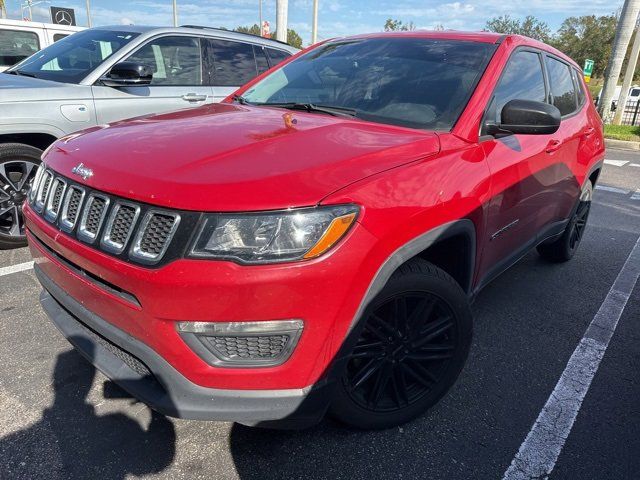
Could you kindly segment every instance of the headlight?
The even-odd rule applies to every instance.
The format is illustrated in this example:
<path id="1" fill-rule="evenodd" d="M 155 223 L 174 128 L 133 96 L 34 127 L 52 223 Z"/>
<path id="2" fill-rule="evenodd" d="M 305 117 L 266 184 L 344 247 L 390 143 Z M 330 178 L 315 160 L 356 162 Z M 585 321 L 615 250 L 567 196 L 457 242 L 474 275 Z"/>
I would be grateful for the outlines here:
<path id="1" fill-rule="evenodd" d="M 244 263 L 269 263 L 314 258 L 324 253 L 342 238 L 354 222 L 358 212 L 358 207 L 351 205 L 297 209 L 283 211 L 245 214 L 215 214 L 207 215 L 190 253 L 191 257 L 199 257 L 235 260 Z"/>

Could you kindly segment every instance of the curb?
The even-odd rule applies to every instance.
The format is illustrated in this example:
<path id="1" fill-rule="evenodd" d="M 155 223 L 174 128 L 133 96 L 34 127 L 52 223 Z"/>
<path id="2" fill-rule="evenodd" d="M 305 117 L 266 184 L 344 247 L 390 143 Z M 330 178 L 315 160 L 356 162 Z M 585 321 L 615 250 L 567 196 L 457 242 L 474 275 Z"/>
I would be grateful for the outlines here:
<path id="1" fill-rule="evenodd" d="M 605 146 L 608 148 L 613 148 L 630 150 L 639 151 L 640 149 L 640 142 L 630 141 L 626 141 L 611 139 L 605 139 Z"/>

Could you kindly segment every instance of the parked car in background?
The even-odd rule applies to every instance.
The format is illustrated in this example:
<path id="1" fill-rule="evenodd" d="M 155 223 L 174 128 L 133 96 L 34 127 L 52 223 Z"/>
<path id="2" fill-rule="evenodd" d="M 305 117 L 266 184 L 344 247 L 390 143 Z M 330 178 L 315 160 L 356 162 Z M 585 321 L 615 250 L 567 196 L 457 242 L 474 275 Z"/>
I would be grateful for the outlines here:
<path id="1" fill-rule="evenodd" d="M 551 262 L 568 262 L 580 247 L 604 154 L 602 123 L 588 95 L 580 67 L 556 49 L 523 36 L 445 31 L 361 35 L 324 42 L 244 87 L 223 102 L 195 110 L 133 119 L 59 140 L 46 153 L 24 210 L 35 273 L 45 289 L 40 300 L 50 318 L 77 349 L 106 375 L 160 412 L 185 418 L 229 420 L 254 425 L 301 427 L 318 421 L 327 411 L 343 422 L 361 428 L 386 428 L 409 421 L 437 403 L 453 385 L 467 360 L 472 334 L 471 299 L 488 283 L 533 248 Z M 501 348 L 498 340 L 485 348 Z"/>
<path id="2" fill-rule="evenodd" d="M 45 23 L 0 19 L 0 72 L 5 70 L 37 52 L 38 51 L 71 34 L 84 29 L 83 27 L 69 26 Z"/>
<path id="3" fill-rule="evenodd" d="M 126 118 L 187 108 L 193 108 L 222 100 L 239 87 L 298 51 L 289 45 L 251 35 L 200 27 L 159 28 L 135 26 L 119 26 L 88 29 L 63 39 L 24 60 L 0 75 L 0 191 L 4 191 L 4 197 L 0 197 L 0 249 L 26 244 L 20 204 L 34 175 L 43 150 L 59 137 L 96 125 L 103 125 Z"/>
<path id="4" fill-rule="evenodd" d="M 633 105 L 640 100 L 640 85 L 632 85 L 629 89 L 627 100 L 627 105 Z M 611 105 L 611 109 L 615 112 L 622 90 L 622 86 L 618 85 L 615 89 Z M 601 88 L 598 94 L 595 103 L 596 107 L 599 105 L 603 89 Z"/>

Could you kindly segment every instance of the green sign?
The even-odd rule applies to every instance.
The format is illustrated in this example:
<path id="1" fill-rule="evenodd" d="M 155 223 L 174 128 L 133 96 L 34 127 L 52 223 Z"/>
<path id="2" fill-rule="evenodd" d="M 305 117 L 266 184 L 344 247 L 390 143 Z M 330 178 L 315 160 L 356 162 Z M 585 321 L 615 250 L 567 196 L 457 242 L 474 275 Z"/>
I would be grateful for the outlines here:
<path id="1" fill-rule="evenodd" d="M 592 74 L 594 65 L 594 61 L 590 59 L 586 59 L 585 61 L 584 68 L 583 72 L 585 76 L 589 76 L 589 78 Z"/>

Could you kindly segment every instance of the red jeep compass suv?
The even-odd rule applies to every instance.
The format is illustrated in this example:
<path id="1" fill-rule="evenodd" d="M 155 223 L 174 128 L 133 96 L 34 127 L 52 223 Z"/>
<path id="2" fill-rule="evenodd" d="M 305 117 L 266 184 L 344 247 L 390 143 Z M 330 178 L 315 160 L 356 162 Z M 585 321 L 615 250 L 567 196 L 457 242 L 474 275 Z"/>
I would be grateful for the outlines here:
<path id="1" fill-rule="evenodd" d="M 301 427 L 316 422 L 328 411 L 343 422 L 363 428 L 384 428 L 410 420 L 436 403 L 454 383 L 467 359 L 473 326 L 469 303 L 482 287 L 534 247 L 550 261 L 567 261 L 574 255 L 583 234 L 604 153 L 601 123 L 587 94 L 578 66 L 559 51 L 527 38 L 486 33 L 410 32 L 358 36 L 328 41 L 303 52 L 249 84 L 221 104 L 101 126 L 59 140 L 46 152 L 24 208 L 36 273 L 43 286 L 41 304 L 62 333 L 102 372 L 157 411 L 182 418 L 231 420 L 251 425 Z"/>

